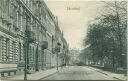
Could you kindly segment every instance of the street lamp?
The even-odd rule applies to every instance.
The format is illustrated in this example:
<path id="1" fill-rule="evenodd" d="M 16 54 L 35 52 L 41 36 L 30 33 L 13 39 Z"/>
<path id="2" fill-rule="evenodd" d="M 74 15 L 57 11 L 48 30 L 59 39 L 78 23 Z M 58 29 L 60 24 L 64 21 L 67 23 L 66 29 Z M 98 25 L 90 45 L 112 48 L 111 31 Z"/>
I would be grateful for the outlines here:
<path id="1" fill-rule="evenodd" d="M 28 30 L 28 28 L 26 28 L 25 33 L 26 37 L 25 44 L 25 62 L 24 75 L 24 80 L 27 80 L 27 75 L 29 67 L 28 65 L 29 61 L 28 52 L 29 54 L 29 44 L 34 42 L 35 40 L 35 34 L 31 31 Z"/>
<path id="2" fill-rule="evenodd" d="M 57 43 L 57 45 L 55 49 L 55 51 L 57 55 L 57 71 L 58 69 L 58 53 L 60 52 L 60 48 L 61 44 L 59 43 Z"/>
<path id="3" fill-rule="evenodd" d="M 27 80 L 27 71 L 28 63 L 27 59 L 28 55 L 28 49 L 29 45 L 28 41 L 27 30 L 25 31 L 26 35 L 26 38 L 24 46 L 25 46 L 25 62 L 24 75 L 24 80 Z"/>
<path id="4" fill-rule="evenodd" d="M 34 42 L 36 40 L 35 35 L 35 33 L 29 30 L 29 24 L 28 26 L 29 20 L 27 17 L 27 14 L 26 16 L 26 22 L 27 26 L 26 24 L 25 37 L 25 42 L 24 46 L 25 50 L 24 48 L 25 54 L 25 62 L 24 75 L 24 80 L 27 80 L 27 75 L 29 67 L 28 65 L 29 61 L 28 52 L 29 54 L 29 44 Z"/>

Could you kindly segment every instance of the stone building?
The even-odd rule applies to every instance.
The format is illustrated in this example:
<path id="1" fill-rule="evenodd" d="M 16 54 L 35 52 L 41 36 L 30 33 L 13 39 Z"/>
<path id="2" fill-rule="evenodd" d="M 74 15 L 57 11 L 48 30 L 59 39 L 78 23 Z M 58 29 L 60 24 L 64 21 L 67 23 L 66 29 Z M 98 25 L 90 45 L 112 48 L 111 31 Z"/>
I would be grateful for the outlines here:
<path id="1" fill-rule="evenodd" d="M 56 55 L 52 53 L 53 49 L 56 45 L 57 42 L 60 42 L 62 34 L 61 30 L 60 30 L 58 25 L 58 21 L 56 18 L 49 9 L 43 0 L 0 0 L 0 66 L 3 66 L 0 68 L 5 68 L 6 66 L 13 67 L 24 67 L 25 47 L 25 30 L 28 29 L 30 33 L 30 35 L 34 41 L 35 42 L 33 42 L 29 44 L 28 53 L 28 62 L 29 70 L 34 71 L 39 71 L 37 70 L 53 67 L 57 66 L 56 65 Z M 44 50 L 43 51 L 41 45 L 43 40 L 48 42 L 48 48 Z M 63 43 L 62 40 L 61 43 Z M 24 68 L 20 69 L 23 70 L 23 69 Z"/>

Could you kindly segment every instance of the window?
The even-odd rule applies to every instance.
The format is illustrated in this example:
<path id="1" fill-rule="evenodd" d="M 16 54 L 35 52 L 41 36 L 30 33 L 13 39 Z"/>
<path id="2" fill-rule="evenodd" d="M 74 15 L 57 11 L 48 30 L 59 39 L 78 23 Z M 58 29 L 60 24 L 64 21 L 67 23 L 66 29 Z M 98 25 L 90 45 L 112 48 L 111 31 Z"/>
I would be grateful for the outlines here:
<path id="1" fill-rule="evenodd" d="M 22 59 L 22 56 L 21 53 L 22 55 L 21 50 L 21 43 L 19 43 L 19 61 L 23 60 Z"/>
<path id="2" fill-rule="evenodd" d="M 32 0 L 29 0 L 29 6 L 31 10 L 32 8 Z"/>
<path id="3" fill-rule="evenodd" d="M 0 37 L 0 63 L 2 59 L 2 37 Z"/>
<path id="4" fill-rule="evenodd" d="M 34 63 L 35 55 L 35 50 L 33 46 L 33 61 Z"/>
<path id="5" fill-rule="evenodd" d="M 21 14 L 18 13 L 18 23 L 17 21 L 18 26 L 20 29 L 21 31 Z"/>
<path id="6" fill-rule="evenodd" d="M 2 1 L 4 0 L 0 0 L 0 18 L 2 15 Z"/>
<path id="7" fill-rule="evenodd" d="M 29 59 L 31 63 L 32 59 L 32 53 L 31 46 L 29 46 L 29 57 L 31 59 Z"/>
<path id="8" fill-rule="evenodd" d="M 38 50 L 38 60 L 40 63 L 41 59 L 41 50 Z"/>
<path id="9" fill-rule="evenodd" d="M 9 39 L 7 37 L 6 42 L 6 57 L 5 59 L 7 62 L 9 58 L 8 53 L 8 47 Z"/>
<path id="10" fill-rule="evenodd" d="M 12 45 L 13 57 L 13 62 L 16 63 L 17 63 L 18 59 L 17 53 L 17 49 L 16 42 L 14 40 Z"/>
<path id="11" fill-rule="evenodd" d="M 15 57 L 15 55 L 14 57 L 15 53 L 15 45 L 14 47 L 15 43 L 13 40 L 12 44 L 12 48 L 13 58 L 13 62 Z"/>
<path id="12" fill-rule="evenodd" d="M 6 38 L 2 38 L 1 41 L 2 39 L 2 62 L 5 62 L 6 60 Z"/>
<path id="13" fill-rule="evenodd" d="M 10 39 L 8 42 L 8 62 L 13 62 L 13 58 L 12 47 L 12 41 Z"/>

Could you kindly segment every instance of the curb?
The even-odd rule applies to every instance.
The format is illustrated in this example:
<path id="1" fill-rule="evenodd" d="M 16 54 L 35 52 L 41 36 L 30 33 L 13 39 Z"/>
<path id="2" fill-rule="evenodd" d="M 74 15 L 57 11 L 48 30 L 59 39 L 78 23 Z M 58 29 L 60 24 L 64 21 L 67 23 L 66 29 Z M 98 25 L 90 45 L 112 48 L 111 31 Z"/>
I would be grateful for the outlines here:
<path id="1" fill-rule="evenodd" d="M 21 75 L 15 75 L 15 76 L 7 76 L 7 77 L 3 77 L 3 79 L 2 80 L 10 80 L 10 79 L 12 80 L 14 80 L 13 78 L 15 78 L 15 76 L 21 76 L 25 74 L 21 74 Z M 51 73 L 51 74 L 48 74 L 45 76 L 44 77 L 51 75 L 57 72 L 57 70 Z M 42 78 L 42 77 L 36 78 L 35 80 L 40 80 L 40 78 Z M 19 79 L 16 80 L 24 80 L 19 78 Z M 31 78 L 28 78 L 28 81 L 29 79 L 31 80 Z M 35 73 L 32 73 L 32 74 L 35 74 L 36 72 Z M 50 69 L 47 69 L 47 70 L 50 70 Z M 31 74 L 28 74 L 28 75 L 31 75 Z M 1 80 L 1 77 L 0 77 L 0 80 Z M 46 71 L 46 70 L 43 70 Z M 23 77 L 25 77 L 23 76 Z M 38 73 L 38 72 L 37 72 Z M 12 79 L 11 78 L 12 78 Z"/>
<path id="2" fill-rule="evenodd" d="M 53 75 L 59 72 L 57 71 L 53 73 L 46 76 L 39 79 L 37 80 L 41 80 L 48 77 Z"/>
<path id="3" fill-rule="evenodd" d="M 108 74 L 100 71 L 98 71 L 94 69 L 92 70 L 94 70 L 103 74 L 109 76 Z M 126 81 L 119 78 L 112 76 L 114 78 L 122 81 Z M 92 67 L 90 68 L 92 69 Z"/>
<path id="4" fill-rule="evenodd" d="M 99 72 L 103 74 L 108 76 L 108 74 L 103 72 L 105 72 L 97 71 L 97 72 Z M 95 70 L 96 71 L 96 70 Z"/>
<path id="5" fill-rule="evenodd" d="M 119 78 L 115 77 L 114 77 L 113 78 L 123 81 L 126 81 Z"/>
<path id="6" fill-rule="evenodd" d="M 63 67 L 65 68 L 62 68 L 59 70 L 53 73 L 46 76 L 39 79 L 37 80 L 42 80 L 43 79 L 51 76 L 57 73 L 61 70 L 66 68 L 68 67 Z"/>

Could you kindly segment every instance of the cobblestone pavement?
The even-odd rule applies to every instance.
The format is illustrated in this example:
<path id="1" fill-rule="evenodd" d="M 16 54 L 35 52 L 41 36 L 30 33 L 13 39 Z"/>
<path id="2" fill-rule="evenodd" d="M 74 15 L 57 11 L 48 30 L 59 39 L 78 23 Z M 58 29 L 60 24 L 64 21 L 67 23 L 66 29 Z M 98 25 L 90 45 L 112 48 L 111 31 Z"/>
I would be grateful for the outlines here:
<path id="1" fill-rule="evenodd" d="M 117 80 L 117 79 L 107 75 L 100 72 L 98 72 L 88 67 L 84 67 L 86 66 L 82 67 L 84 66 L 71 66 L 60 70 L 56 73 L 52 75 L 42 78 L 40 79 L 43 80 Z"/>

